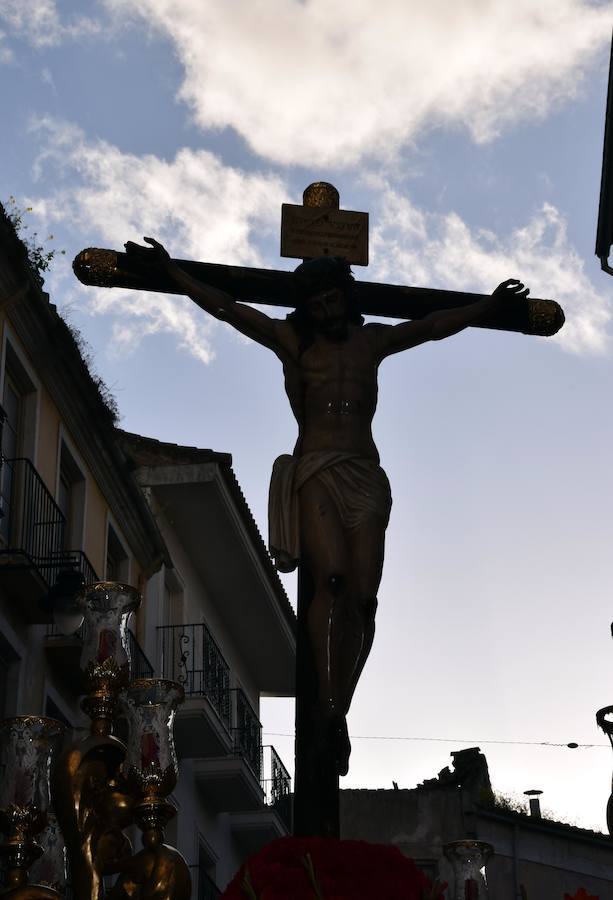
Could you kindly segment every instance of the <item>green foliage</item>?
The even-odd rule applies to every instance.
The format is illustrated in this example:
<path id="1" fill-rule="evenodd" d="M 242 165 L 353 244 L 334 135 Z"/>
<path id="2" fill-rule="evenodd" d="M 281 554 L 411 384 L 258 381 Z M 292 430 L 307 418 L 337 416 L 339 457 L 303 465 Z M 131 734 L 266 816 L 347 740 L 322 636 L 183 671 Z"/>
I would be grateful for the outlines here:
<path id="1" fill-rule="evenodd" d="M 26 234 L 30 229 L 24 217 L 33 212 L 32 207 L 20 208 L 15 197 L 11 195 L 5 205 L 7 216 L 25 247 L 31 267 L 39 277 L 44 272 L 48 270 L 52 261 L 57 254 L 65 255 L 65 250 L 47 249 L 38 237 L 38 232 L 34 231 L 30 234 Z M 50 234 L 43 240 L 47 242 L 54 240 L 54 235 Z"/>
<path id="2" fill-rule="evenodd" d="M 38 233 L 34 231 L 31 235 L 24 234 L 29 230 L 29 225 L 24 221 L 24 217 L 33 211 L 31 207 L 20 209 L 14 196 L 10 196 L 4 207 L 6 217 L 13 227 L 21 243 L 25 249 L 31 270 L 42 287 L 42 273 L 48 270 L 52 261 L 57 254 L 65 255 L 65 250 L 47 249 L 38 241 Z M 86 370 L 89 381 L 97 393 L 113 425 L 119 424 L 120 416 L 117 401 L 104 381 L 95 371 L 92 349 L 78 328 L 68 321 L 66 307 L 62 314 L 57 312 L 59 326 L 65 328 L 74 345 L 75 353 L 79 355 Z M 51 234 L 44 240 L 51 241 L 55 237 Z"/>
<path id="3" fill-rule="evenodd" d="M 503 794 L 498 792 L 494 792 L 494 798 L 493 805 L 497 808 L 505 811 L 521 813 L 527 816 L 526 801 L 512 796 Z"/>
<path id="4" fill-rule="evenodd" d="M 92 348 L 79 329 L 67 320 L 66 316 L 61 316 L 62 320 L 69 332 L 78 349 L 81 357 L 88 371 L 89 376 L 110 416 L 114 425 L 118 425 L 120 418 L 120 413 L 117 401 L 102 377 L 96 374 L 94 364 Z"/>
<path id="5" fill-rule="evenodd" d="M 493 806 L 498 809 L 511 812 L 520 813 L 529 818 L 530 814 L 527 807 L 527 802 L 523 797 L 507 795 L 498 792 L 494 792 Z M 566 816 L 562 816 L 550 809 L 541 805 L 541 816 L 543 820 L 557 823 L 574 827 L 579 827 L 575 819 Z"/>

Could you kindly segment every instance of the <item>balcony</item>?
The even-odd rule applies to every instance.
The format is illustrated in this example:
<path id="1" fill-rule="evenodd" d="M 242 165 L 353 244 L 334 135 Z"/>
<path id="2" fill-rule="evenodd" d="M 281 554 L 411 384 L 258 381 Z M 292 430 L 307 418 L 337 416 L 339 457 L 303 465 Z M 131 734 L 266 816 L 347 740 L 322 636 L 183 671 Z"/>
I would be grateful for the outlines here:
<path id="1" fill-rule="evenodd" d="M 45 596 L 61 570 L 74 569 L 82 573 L 86 582 L 98 580 L 96 574 L 84 553 L 64 549 L 65 518 L 30 460 L 23 458 L 3 459 L 0 478 L 0 583 L 7 598 L 20 608 L 29 623 L 48 623 L 51 616 L 40 607 L 40 602 Z"/>
<path id="2" fill-rule="evenodd" d="M 264 766 L 262 782 L 265 796 L 265 804 L 276 812 L 283 822 L 289 834 L 292 826 L 292 813 L 291 780 L 288 772 L 272 744 L 263 748 L 263 758 Z"/>
<path id="3" fill-rule="evenodd" d="M 285 836 L 291 832 L 291 783 L 289 774 L 273 746 L 262 747 L 262 773 L 261 782 L 264 798 L 264 805 L 259 810 L 235 812 L 230 815 L 230 826 L 234 837 L 246 854 L 256 853 L 274 839 Z"/>
<path id="4" fill-rule="evenodd" d="M 225 754 L 194 759 L 193 766 L 196 781 L 208 805 L 220 812 L 257 811 L 264 807 L 264 792 L 261 784 L 262 758 L 261 725 L 255 712 L 241 688 L 236 688 L 228 691 L 231 720 L 230 740 Z M 194 757 L 194 752 L 190 749 L 189 756 Z"/>
<path id="5" fill-rule="evenodd" d="M 260 781 L 262 770 L 262 726 L 256 714 L 242 689 L 236 688 L 231 691 L 234 697 L 233 753 L 245 759 L 256 778 Z"/>
<path id="6" fill-rule="evenodd" d="M 175 742 L 179 757 L 208 757 L 229 754 L 233 747 L 230 684 L 230 669 L 208 628 L 202 623 L 157 627 L 160 652 L 160 666 L 162 677 L 179 682 L 185 688 L 186 702 L 180 707 L 175 720 Z"/>
<path id="7" fill-rule="evenodd" d="M 98 575 L 89 561 L 84 551 L 68 550 L 52 554 L 49 558 L 40 560 L 38 567 L 47 582 L 50 586 L 55 583 L 60 572 L 70 570 L 79 572 L 83 575 L 84 583 L 89 584 L 99 581 Z"/>
<path id="8" fill-rule="evenodd" d="M 56 625 L 49 625 L 46 632 L 45 649 L 50 667 L 67 688 L 75 694 L 81 693 L 82 677 L 80 662 L 83 641 L 84 625 L 71 635 L 64 635 L 59 632 Z M 132 630 L 128 628 L 128 641 L 130 660 L 130 680 L 154 677 L 154 669 L 138 642 Z"/>
<path id="9" fill-rule="evenodd" d="M 275 837 L 287 833 L 288 829 L 282 822 L 289 819 L 289 775 L 273 748 L 262 748 L 262 725 L 242 688 L 230 688 L 231 677 L 230 668 L 209 629 L 202 623 L 158 627 L 161 676 L 183 684 L 187 700 L 177 710 L 174 727 L 175 743 L 179 758 L 191 759 L 197 784 L 209 806 L 220 812 L 251 813 L 256 817 L 242 823 L 248 831 L 261 831 L 264 813 L 273 817 L 272 831 Z M 237 819 L 236 826 L 239 831 L 242 827 Z"/>

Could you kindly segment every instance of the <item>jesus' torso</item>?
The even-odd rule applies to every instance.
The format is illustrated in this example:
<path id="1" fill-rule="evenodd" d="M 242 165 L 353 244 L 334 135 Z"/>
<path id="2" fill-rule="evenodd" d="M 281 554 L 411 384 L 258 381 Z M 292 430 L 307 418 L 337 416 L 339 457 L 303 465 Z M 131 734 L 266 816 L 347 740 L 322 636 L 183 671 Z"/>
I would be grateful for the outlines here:
<path id="1" fill-rule="evenodd" d="M 316 333 L 314 340 L 303 352 L 299 353 L 299 338 L 291 323 L 279 322 L 276 331 L 281 350 L 276 350 L 283 361 L 286 392 L 299 427 L 299 436 L 293 453 L 297 456 L 316 451 L 336 451 L 352 453 L 379 461 L 378 453 L 372 436 L 371 425 L 377 403 L 377 366 L 374 326 L 350 325 L 345 340 L 333 340 Z"/>

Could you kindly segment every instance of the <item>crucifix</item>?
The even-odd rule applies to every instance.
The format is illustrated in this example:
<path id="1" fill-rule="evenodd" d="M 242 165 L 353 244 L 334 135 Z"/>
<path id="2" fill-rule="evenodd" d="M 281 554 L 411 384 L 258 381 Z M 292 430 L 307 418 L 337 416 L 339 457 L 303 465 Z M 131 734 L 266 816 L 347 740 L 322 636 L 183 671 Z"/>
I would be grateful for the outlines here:
<path id="1" fill-rule="evenodd" d="M 280 572 L 298 568 L 298 608 L 296 690 L 296 756 L 293 833 L 300 835 L 339 836 L 339 776 L 348 772 L 350 745 L 345 717 L 373 641 L 378 588 L 382 574 L 385 532 L 391 508 L 391 491 L 370 431 L 376 405 L 378 365 L 388 356 L 431 340 L 439 340 L 472 326 L 543 335 L 556 334 L 565 318 L 556 301 L 528 299 L 528 290 L 516 279 L 506 280 L 489 295 L 354 281 L 349 264 L 367 264 L 367 214 L 340 210 L 337 189 L 322 181 L 306 188 L 302 206 L 283 205 L 282 254 L 304 260 L 293 273 L 173 259 L 155 239 L 145 238 L 149 248 L 127 242 L 125 253 L 91 247 L 77 255 L 72 268 L 84 284 L 185 294 L 211 315 L 223 320 L 274 352 L 283 364 L 287 396 L 298 424 L 298 439 L 292 454 L 281 455 L 273 466 L 269 505 L 270 551 Z M 294 308 L 285 320 L 270 317 L 248 303 Z M 404 320 L 398 324 L 364 323 L 363 314 Z"/>

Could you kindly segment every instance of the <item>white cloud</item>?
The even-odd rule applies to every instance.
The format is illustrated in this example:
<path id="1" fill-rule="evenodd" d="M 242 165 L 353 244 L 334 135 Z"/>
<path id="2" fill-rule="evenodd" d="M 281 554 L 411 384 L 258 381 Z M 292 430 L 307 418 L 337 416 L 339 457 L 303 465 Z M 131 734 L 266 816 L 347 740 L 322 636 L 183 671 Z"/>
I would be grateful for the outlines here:
<path id="1" fill-rule="evenodd" d="M 487 230 L 473 230 L 454 212 L 446 214 L 426 213 L 414 207 L 410 201 L 388 188 L 382 195 L 381 206 L 374 218 L 378 221 L 371 238 L 372 266 L 368 277 L 372 280 L 490 293 L 500 281 L 516 276 L 530 287 L 532 297 L 557 299 L 566 313 L 566 323 L 555 339 L 564 349 L 579 353 L 600 353 L 606 348 L 608 341 L 606 328 L 612 314 L 609 299 L 597 291 L 584 270 L 584 263 L 569 242 L 564 218 L 554 206 L 545 203 L 524 227 L 516 229 L 503 238 Z"/>
<path id="2" fill-rule="evenodd" d="M 48 67 L 43 67 L 41 71 L 41 81 L 50 88 L 54 95 L 58 97 L 58 92 L 53 75 L 51 71 Z"/>
<path id="3" fill-rule="evenodd" d="M 50 196 L 27 199 L 49 231 L 59 221 L 81 236 L 80 243 L 120 248 L 126 239 L 139 241 L 145 233 L 160 238 L 174 256 L 242 265 L 262 265 L 259 243 L 277 241 L 280 206 L 289 191 L 279 178 L 268 174 L 251 174 L 226 166 L 210 152 L 181 149 L 170 162 L 151 155 L 137 157 L 102 141 L 88 141 L 78 127 L 46 118 L 34 125 L 44 147 L 37 162 L 40 172 L 52 166 L 57 188 Z M 607 343 L 606 327 L 611 315 L 608 300 L 596 290 L 584 270 L 584 264 L 568 240 L 564 218 L 551 204 L 544 204 L 526 225 L 503 238 L 488 230 L 472 230 L 454 211 L 446 214 L 425 212 L 397 193 L 378 176 L 370 179 L 380 198 L 374 211 L 369 279 L 488 293 L 506 277 L 518 277 L 531 287 L 532 296 L 557 299 L 566 311 L 567 321 L 556 340 L 567 350 L 583 353 L 603 352 Z M 175 335 L 179 344 L 205 363 L 213 357 L 212 336 L 216 323 L 183 298 L 158 294 L 87 288 L 72 290 L 78 304 L 87 303 L 90 312 L 114 317 L 114 347 L 124 353 L 147 336 L 161 331 Z"/>
<path id="4" fill-rule="evenodd" d="M 68 21 L 61 20 L 55 0 L 0 0 L 0 19 L 13 34 L 24 39 L 37 48 L 58 45 L 64 38 L 77 38 L 89 34 L 94 34 L 100 32 L 100 23 L 90 16 L 74 17 Z"/>
<path id="5" fill-rule="evenodd" d="M 8 64 L 12 62 L 14 58 L 13 52 L 6 44 L 6 36 L 4 32 L 0 29 L 0 64 Z"/>
<path id="6" fill-rule="evenodd" d="M 255 3 L 251 0 L 143 0 L 137 5 L 130 0 L 103 0 L 114 16 L 137 18 L 172 39 L 185 71 L 179 96 L 191 106 L 196 120 L 203 128 L 233 127 L 260 156 L 285 164 L 341 166 L 358 162 L 362 157 L 393 158 L 401 146 L 428 127 L 442 123 L 466 127 L 476 141 L 490 140 L 507 124 L 546 115 L 556 103 L 575 95 L 584 72 L 593 64 L 596 52 L 610 40 L 612 3 L 594 4 L 581 0 L 481 0 L 411 2 L 404 0 L 346 0 L 280 0 L 274 3 Z"/>
<path id="7" fill-rule="evenodd" d="M 45 148 L 38 158 L 38 174 L 52 166 L 59 186 L 53 194 L 27 200 L 43 224 L 52 230 L 54 223 L 62 223 L 80 236 L 84 246 L 96 244 L 120 249 L 126 240 L 142 241 L 142 235 L 152 235 L 165 242 L 172 256 L 208 260 L 231 264 L 262 265 L 257 247 L 259 240 L 270 236 L 278 227 L 280 205 L 287 195 L 279 179 L 271 175 L 250 174 L 225 166 L 212 153 L 182 149 L 170 162 L 151 155 L 140 157 L 124 153 L 104 141 L 88 141 L 78 127 L 45 118 L 34 125 Z M 158 332 L 174 333 L 180 345 L 206 363 L 212 358 L 211 331 L 217 324 L 184 298 L 151 293 L 88 289 L 75 295 L 81 304 L 86 297 L 91 312 L 116 316 L 115 345 L 127 350 L 147 335 Z"/>

